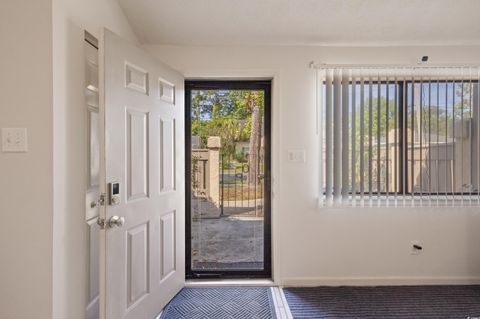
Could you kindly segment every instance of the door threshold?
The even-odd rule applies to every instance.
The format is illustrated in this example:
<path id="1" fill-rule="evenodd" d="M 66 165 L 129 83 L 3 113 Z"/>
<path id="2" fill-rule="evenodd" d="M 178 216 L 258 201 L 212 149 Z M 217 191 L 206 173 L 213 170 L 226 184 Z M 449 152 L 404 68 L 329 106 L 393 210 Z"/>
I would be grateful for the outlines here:
<path id="1" fill-rule="evenodd" d="M 258 287 L 272 287 L 276 286 L 274 282 L 270 279 L 207 279 L 209 280 L 201 279 L 190 279 L 185 281 L 185 287 L 220 287 L 224 286 L 251 287 L 253 286 Z"/>

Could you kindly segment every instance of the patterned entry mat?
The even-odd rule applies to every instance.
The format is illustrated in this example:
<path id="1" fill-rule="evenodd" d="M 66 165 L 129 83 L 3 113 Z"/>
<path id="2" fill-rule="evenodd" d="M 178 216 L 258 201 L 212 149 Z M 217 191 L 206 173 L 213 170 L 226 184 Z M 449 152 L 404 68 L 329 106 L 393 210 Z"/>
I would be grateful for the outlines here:
<path id="1" fill-rule="evenodd" d="M 270 289 L 269 287 L 221 287 L 217 288 L 183 288 L 165 308 L 160 319 L 219 319 L 267 319 L 276 318 L 274 305 Z"/>

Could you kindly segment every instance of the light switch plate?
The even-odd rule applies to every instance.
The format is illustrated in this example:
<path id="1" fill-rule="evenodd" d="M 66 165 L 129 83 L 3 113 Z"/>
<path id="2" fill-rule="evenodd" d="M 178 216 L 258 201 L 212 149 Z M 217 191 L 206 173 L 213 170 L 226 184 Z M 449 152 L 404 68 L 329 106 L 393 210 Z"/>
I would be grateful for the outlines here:
<path id="1" fill-rule="evenodd" d="M 288 162 L 295 163 L 305 163 L 306 159 L 305 152 L 305 150 L 288 150 L 288 159 L 287 157 Z"/>
<path id="2" fill-rule="evenodd" d="M 2 128 L 2 152 L 27 152 L 28 148 L 27 147 L 27 128 Z"/>

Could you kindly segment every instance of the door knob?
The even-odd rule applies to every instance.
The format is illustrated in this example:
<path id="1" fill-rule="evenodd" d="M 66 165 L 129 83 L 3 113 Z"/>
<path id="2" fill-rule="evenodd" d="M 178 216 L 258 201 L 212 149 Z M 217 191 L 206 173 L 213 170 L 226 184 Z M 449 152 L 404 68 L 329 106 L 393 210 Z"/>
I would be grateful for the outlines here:
<path id="1" fill-rule="evenodd" d="M 125 218 L 123 217 L 116 216 L 112 216 L 109 220 L 108 224 L 110 228 L 118 227 L 122 227 L 123 226 L 125 222 Z"/>

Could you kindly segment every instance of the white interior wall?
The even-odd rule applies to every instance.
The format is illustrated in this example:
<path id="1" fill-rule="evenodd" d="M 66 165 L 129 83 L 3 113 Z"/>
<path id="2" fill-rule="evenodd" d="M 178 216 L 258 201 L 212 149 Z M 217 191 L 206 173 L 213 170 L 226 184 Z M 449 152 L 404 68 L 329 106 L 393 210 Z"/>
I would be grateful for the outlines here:
<path id="1" fill-rule="evenodd" d="M 177 46 L 144 46 L 152 53 L 181 72 L 188 78 L 215 77 L 259 77 L 270 76 L 274 78 L 272 111 L 273 115 L 273 209 L 274 275 L 277 283 L 288 285 L 348 284 L 386 284 L 467 283 L 480 281 L 480 251 L 477 246 L 480 241 L 480 212 L 478 208 L 415 208 L 411 207 L 381 208 L 317 208 L 317 201 L 319 190 L 317 175 L 319 144 L 315 131 L 315 72 L 307 67 L 312 59 L 318 63 L 403 64 L 416 63 L 422 55 L 429 55 L 432 64 L 455 63 L 480 63 L 480 47 L 358 47 L 199 47 Z M 287 149 L 305 149 L 307 159 L 305 164 L 287 163 Z M 419 255 L 410 255 L 410 240 L 420 240 L 424 246 L 424 251 Z"/>
<path id="2" fill-rule="evenodd" d="M 52 240 L 53 190 L 52 89 L 52 41 L 51 0 L 1 0 L 0 5 L 0 37 L 1 49 L 0 68 L 2 75 L 0 79 L 0 128 L 11 127 L 28 128 L 28 153 L 4 153 L 0 151 L 0 214 L 1 218 L 0 231 L 0 319 L 52 318 Z"/>
<path id="3" fill-rule="evenodd" d="M 53 68 L 54 118 L 54 197 L 53 294 L 53 319 L 85 319 L 87 272 L 87 244 L 85 224 L 85 206 L 86 173 L 86 108 L 84 104 L 84 29 L 98 38 L 102 27 L 106 27 L 125 38 L 137 43 L 136 37 L 122 11 L 115 0 L 53 0 L 53 51 L 54 61 Z"/>
<path id="4" fill-rule="evenodd" d="M 210 76 L 274 76 L 274 188 L 275 276 L 280 283 L 307 284 L 327 283 L 440 282 L 461 282 L 476 281 L 480 276 L 480 252 L 478 248 L 480 218 L 476 208 L 319 209 L 315 206 L 318 189 L 316 177 L 318 146 L 315 134 L 314 109 L 314 73 L 307 68 L 308 61 L 344 63 L 412 63 L 421 55 L 430 54 L 432 63 L 465 62 L 480 62 L 480 47 L 344 48 L 283 47 L 279 48 L 191 47 L 160 46 L 147 48 L 189 77 Z M 135 36 L 115 0 L 93 1 L 53 0 L 53 54 L 52 49 L 52 0 L 8 1 L 0 3 L 0 42 L 8 45 L 2 53 L 0 68 L 7 76 L 0 79 L 2 101 L 0 127 L 27 127 L 29 131 L 29 152 L 21 154 L 0 153 L 0 205 L 2 216 L 0 236 L 0 253 L 7 262 L 0 265 L 0 317 L 8 319 L 39 318 L 52 318 L 52 288 L 53 292 L 53 318 L 84 318 L 85 296 L 84 172 L 78 167 L 85 167 L 85 136 L 83 94 L 83 27 L 96 36 L 103 24 L 123 36 L 135 41 Z M 307 162 L 303 164 L 287 164 L 285 150 L 303 148 L 307 151 Z M 411 239 L 421 240 L 426 248 L 420 256 L 408 255 Z M 53 289 L 52 284 L 52 231 L 53 235 Z M 53 57 L 53 110 L 52 105 L 52 53 Z"/>

